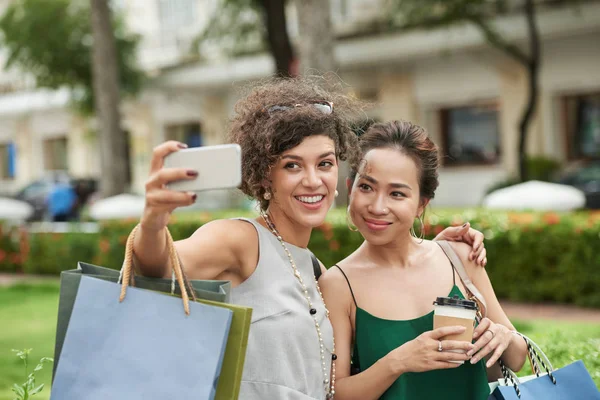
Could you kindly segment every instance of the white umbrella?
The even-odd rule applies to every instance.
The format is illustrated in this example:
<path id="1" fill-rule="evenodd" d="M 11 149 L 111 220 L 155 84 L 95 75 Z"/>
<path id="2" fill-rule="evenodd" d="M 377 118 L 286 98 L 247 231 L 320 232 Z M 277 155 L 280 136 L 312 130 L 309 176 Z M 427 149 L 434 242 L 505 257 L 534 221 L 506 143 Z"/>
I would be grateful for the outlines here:
<path id="1" fill-rule="evenodd" d="M 90 208 L 90 216 L 97 220 L 129 218 L 138 218 L 142 215 L 145 203 L 144 197 L 130 194 L 121 194 L 115 196 L 97 200 Z"/>
<path id="2" fill-rule="evenodd" d="M 10 198 L 0 197 L 0 220 L 25 220 L 33 214 L 34 210 L 33 206 L 26 202 Z"/>
<path id="3" fill-rule="evenodd" d="M 484 198 L 483 205 L 488 208 L 501 209 L 526 210 L 555 211 L 567 211 L 582 208 L 585 204 L 585 194 L 580 190 L 571 186 L 539 181 L 529 181 L 527 182 L 500 189 L 493 192 Z"/>

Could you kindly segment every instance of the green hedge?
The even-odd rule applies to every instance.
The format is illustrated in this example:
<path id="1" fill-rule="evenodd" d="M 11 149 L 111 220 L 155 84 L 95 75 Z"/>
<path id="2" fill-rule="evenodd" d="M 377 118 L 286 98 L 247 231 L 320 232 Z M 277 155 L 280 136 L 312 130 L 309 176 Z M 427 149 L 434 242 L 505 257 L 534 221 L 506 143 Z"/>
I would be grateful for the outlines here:
<path id="1" fill-rule="evenodd" d="M 485 233 L 488 256 L 488 265 L 487 269 L 499 297 L 516 301 L 572 303 L 583 306 L 600 307 L 600 250 L 600 213 L 583 212 L 570 214 L 543 213 L 510 213 L 479 210 L 430 210 L 427 214 L 425 228 L 426 236 L 431 238 L 446 226 L 459 225 L 469 220 L 473 227 Z M 82 260 L 117 269 L 121 267 L 125 241 L 136 221 L 130 220 L 103 223 L 98 234 L 31 234 L 26 245 L 15 243 L 15 238 L 24 237 L 13 230 L 9 236 L 5 231 L 0 238 L 0 257 L 0 271 L 23 271 L 27 273 L 55 274 L 63 270 L 75 267 L 77 261 Z M 347 230 L 344 211 L 335 210 L 331 212 L 327 222 L 312 234 L 310 249 L 328 266 L 344 258 L 360 245 L 362 239 L 360 234 Z M 234 216 L 236 212 L 212 214 L 207 213 L 185 214 L 176 215 L 170 226 L 173 237 L 177 239 L 188 237 L 201 225 L 214 218 Z"/>
<path id="2" fill-rule="evenodd" d="M 61 271 L 76 268 L 77 261 L 93 262 L 98 253 L 98 241 L 99 235 L 95 234 L 81 233 L 71 232 L 73 233 L 37 233 L 29 235 L 29 252 L 23 264 L 23 272 L 31 274 L 57 274 Z"/>

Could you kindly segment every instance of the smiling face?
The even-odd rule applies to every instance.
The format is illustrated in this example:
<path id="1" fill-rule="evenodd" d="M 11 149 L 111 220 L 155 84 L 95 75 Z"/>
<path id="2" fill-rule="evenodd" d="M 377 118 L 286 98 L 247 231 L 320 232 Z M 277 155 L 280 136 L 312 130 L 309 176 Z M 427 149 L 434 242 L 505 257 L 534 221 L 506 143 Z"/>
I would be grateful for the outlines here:
<path id="1" fill-rule="evenodd" d="M 428 200 L 420 198 L 419 180 L 420 172 L 413 159 L 399 150 L 391 148 L 379 148 L 371 150 L 366 153 L 359 169 L 351 191 L 349 209 L 352 220 L 366 240 L 375 245 L 385 245 L 397 240 L 407 240 L 410 235 L 409 230 L 413 225 L 414 219 L 422 214 Z"/>
<path id="2" fill-rule="evenodd" d="M 272 199 L 269 205 L 269 211 L 278 214 L 283 214 L 292 222 L 299 225 L 312 228 L 319 226 L 324 222 L 327 212 L 333 203 L 338 177 L 338 165 L 334 141 L 329 137 L 322 135 L 314 135 L 306 138 L 297 146 L 283 153 L 277 162 L 272 166 L 270 176 L 270 190 L 272 194 Z"/>

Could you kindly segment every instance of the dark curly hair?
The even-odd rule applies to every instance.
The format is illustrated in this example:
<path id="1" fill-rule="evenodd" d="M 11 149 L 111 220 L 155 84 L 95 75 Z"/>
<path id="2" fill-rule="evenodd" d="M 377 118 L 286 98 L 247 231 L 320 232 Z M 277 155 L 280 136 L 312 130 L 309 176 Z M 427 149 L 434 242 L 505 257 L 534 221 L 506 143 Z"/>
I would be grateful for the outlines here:
<path id="1" fill-rule="evenodd" d="M 259 83 L 247 89 L 247 94 L 235 105 L 235 114 L 231 122 L 229 137 L 230 142 L 240 144 L 242 151 L 242 183 L 240 189 L 247 195 L 260 201 L 261 209 L 265 210 L 270 203 L 262 197 L 266 191 L 265 182 L 270 173 L 270 169 L 284 152 L 300 144 L 304 138 L 314 135 L 325 135 L 334 140 L 337 158 L 341 160 L 353 159 L 357 151 L 357 139 L 352 129 L 352 123 L 357 120 L 365 104 L 354 98 L 344 94 L 340 83 L 332 83 L 328 77 L 303 77 L 301 78 L 273 78 Z M 309 105 L 321 102 L 330 102 L 334 104 L 334 112 L 328 115 L 314 107 L 307 106 L 293 107 L 287 110 L 269 113 L 269 108 L 275 106 Z"/>
<path id="2" fill-rule="evenodd" d="M 375 149 L 388 148 L 396 149 L 413 159 L 419 170 L 420 197 L 427 199 L 433 199 L 439 183 L 438 179 L 439 155 L 437 147 L 423 128 L 410 122 L 397 120 L 384 123 L 378 123 L 371 125 L 367 131 L 360 137 L 359 142 L 360 153 L 358 158 L 354 158 L 351 162 L 352 173 L 350 178 L 354 179 L 364 156 L 371 150 Z"/>

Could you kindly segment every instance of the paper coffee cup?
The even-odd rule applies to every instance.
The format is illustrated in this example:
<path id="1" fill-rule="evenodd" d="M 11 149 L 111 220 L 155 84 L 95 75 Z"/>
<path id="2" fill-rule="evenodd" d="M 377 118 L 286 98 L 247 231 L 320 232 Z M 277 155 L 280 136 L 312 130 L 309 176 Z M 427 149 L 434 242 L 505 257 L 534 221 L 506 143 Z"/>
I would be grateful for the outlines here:
<path id="1" fill-rule="evenodd" d="M 438 297 L 434 303 L 434 329 L 449 326 L 463 326 L 467 329 L 461 334 L 453 335 L 449 335 L 442 338 L 443 340 L 466 341 L 471 343 L 473 334 L 475 321 L 477 310 L 477 304 L 473 301 L 459 298 L 457 295 L 453 297 Z M 458 353 L 464 353 L 464 350 L 447 350 Z M 456 361 L 461 364 L 465 362 Z"/>

